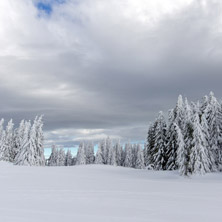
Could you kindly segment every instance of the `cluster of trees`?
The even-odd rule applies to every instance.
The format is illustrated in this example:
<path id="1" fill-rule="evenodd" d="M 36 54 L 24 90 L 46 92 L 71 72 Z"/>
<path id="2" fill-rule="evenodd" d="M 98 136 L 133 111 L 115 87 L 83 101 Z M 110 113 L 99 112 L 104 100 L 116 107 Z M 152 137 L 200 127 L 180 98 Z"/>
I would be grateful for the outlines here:
<path id="1" fill-rule="evenodd" d="M 64 148 L 57 148 L 53 145 L 51 154 L 47 162 L 47 166 L 68 166 L 74 165 L 97 164 L 102 164 L 118 166 L 130 167 L 138 169 L 142 169 L 145 168 L 143 148 L 138 144 L 133 145 L 129 143 L 125 144 L 125 148 L 121 147 L 120 142 L 113 144 L 112 140 L 108 137 L 99 143 L 96 155 L 94 155 L 94 145 L 91 143 L 80 143 L 76 157 L 72 157 L 71 151 L 69 150 L 65 153 Z"/>
<path id="2" fill-rule="evenodd" d="M 221 170 L 222 168 L 222 104 L 218 102 L 213 93 L 211 92 L 209 96 L 204 97 L 201 102 L 188 102 L 187 98 L 183 99 L 180 95 L 175 108 L 169 111 L 167 123 L 162 112 L 160 112 L 157 118 L 150 126 L 148 131 L 147 142 L 144 152 L 145 161 L 155 170 L 174 170 L 178 169 L 182 175 L 189 175 L 197 173 L 202 174 L 209 172 Z"/>
<path id="3" fill-rule="evenodd" d="M 222 105 L 211 92 L 209 96 L 205 96 L 201 102 L 188 102 L 187 98 L 183 99 L 180 94 L 175 108 L 171 109 L 168 114 L 168 119 L 166 120 L 162 112 L 159 112 L 158 116 L 148 129 L 147 142 L 143 149 L 139 144 L 133 144 L 127 143 L 124 147 L 118 142 L 113 145 L 112 141 L 109 137 L 103 140 L 99 143 L 96 155 L 94 155 L 94 145 L 91 143 L 80 143 L 77 156 L 73 157 L 70 150 L 65 153 L 64 149 L 53 146 L 51 154 L 47 162 L 44 157 L 43 140 L 43 135 L 42 126 L 43 128 L 42 116 L 36 117 L 33 122 L 22 120 L 18 128 L 14 128 L 13 120 L 10 120 L 5 128 L 3 118 L 0 122 L 0 160 L 12 162 L 17 165 L 44 166 L 44 165 L 53 166 L 65 166 L 89 164 L 103 164 L 128 167 L 140 169 L 146 168 L 157 170 L 178 170 L 183 175 L 188 175 L 196 173 L 202 174 L 222 170 Z"/>
<path id="4" fill-rule="evenodd" d="M 42 126 L 43 128 L 42 116 L 35 118 L 34 122 L 22 120 L 18 128 L 14 128 L 14 124 L 11 119 L 7 124 L 5 129 L 4 126 L 4 118 L 0 122 L 0 160 L 8 161 L 13 163 L 16 165 L 45 166 L 45 161 L 43 145 L 43 133 Z"/>

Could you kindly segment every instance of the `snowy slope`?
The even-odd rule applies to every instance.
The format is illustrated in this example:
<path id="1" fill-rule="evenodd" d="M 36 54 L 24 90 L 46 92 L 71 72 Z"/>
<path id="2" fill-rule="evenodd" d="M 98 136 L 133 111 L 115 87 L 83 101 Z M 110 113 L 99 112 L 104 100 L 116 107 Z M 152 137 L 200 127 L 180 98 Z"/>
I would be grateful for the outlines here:
<path id="1" fill-rule="evenodd" d="M 0 221 L 5 222 L 33 222 L 46 221 L 48 222 L 73 221 L 83 222 L 87 221 L 104 222 L 128 222 L 132 221 L 137 222 L 161 222 L 169 221 L 174 222 L 193 221 L 198 222 L 221 221 L 222 197 L 222 174 L 211 174 L 201 177 L 195 177 L 188 179 L 181 177 L 175 172 L 156 172 L 116 167 L 95 165 L 67 167 L 30 167 L 14 166 L 0 161 Z"/>

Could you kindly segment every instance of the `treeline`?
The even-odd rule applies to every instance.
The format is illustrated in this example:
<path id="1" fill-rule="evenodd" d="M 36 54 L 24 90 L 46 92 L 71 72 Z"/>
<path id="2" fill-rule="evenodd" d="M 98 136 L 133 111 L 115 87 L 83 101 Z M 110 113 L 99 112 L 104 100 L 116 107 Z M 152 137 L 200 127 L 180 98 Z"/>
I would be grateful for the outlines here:
<path id="1" fill-rule="evenodd" d="M 118 142 L 113 145 L 112 140 L 108 138 L 100 142 L 95 157 L 94 154 L 94 149 L 92 144 L 87 144 L 81 143 L 76 157 L 72 157 L 70 150 L 65 154 L 64 150 L 53 148 L 52 153 L 48 161 L 48 166 L 70 165 L 93 164 L 103 164 L 129 167 L 141 169 L 145 168 L 157 170 L 179 170 L 181 175 L 201 174 L 218 171 L 222 170 L 222 105 L 211 92 L 209 96 L 204 97 L 201 102 L 188 102 L 187 98 L 183 99 L 180 95 L 175 107 L 168 112 L 168 119 L 166 120 L 162 112 L 159 112 L 158 116 L 154 122 L 150 124 L 147 137 L 147 142 L 143 150 L 139 144 L 135 145 L 128 143 L 123 146 Z"/>
<path id="2" fill-rule="evenodd" d="M 196 173 L 201 174 L 205 174 L 203 173 L 218 171 L 222 169 L 222 104 L 218 102 L 213 93 L 211 92 L 209 96 L 204 97 L 201 102 L 188 102 L 187 98 L 183 99 L 180 95 L 175 108 L 169 111 L 168 117 L 168 121 L 167 123 L 161 111 L 156 119 L 149 127 L 147 139 L 147 145 L 144 151 L 145 157 L 145 161 L 155 170 L 178 170 L 183 175 L 188 175 Z"/>
<path id="3" fill-rule="evenodd" d="M 77 155 L 73 157 L 69 149 L 65 154 L 65 150 L 62 148 L 58 148 L 53 144 L 51 155 L 47 161 L 47 166 L 70 166 L 74 165 L 97 164 L 103 164 L 116 166 L 133 167 L 131 168 L 141 169 L 145 168 L 143 148 L 138 144 L 133 145 L 129 143 L 125 144 L 124 149 L 119 142 L 113 144 L 112 140 L 108 137 L 99 143 L 96 155 L 94 155 L 94 145 L 91 143 L 80 143 L 78 150 Z"/>
<path id="4" fill-rule="evenodd" d="M 0 122 L 0 160 L 11 162 L 16 165 L 45 166 L 45 161 L 43 143 L 43 133 L 42 126 L 43 128 L 42 116 L 34 118 L 36 119 L 33 122 L 24 120 L 22 120 L 18 128 L 14 128 L 14 124 L 11 119 L 4 128 L 4 118 Z"/>

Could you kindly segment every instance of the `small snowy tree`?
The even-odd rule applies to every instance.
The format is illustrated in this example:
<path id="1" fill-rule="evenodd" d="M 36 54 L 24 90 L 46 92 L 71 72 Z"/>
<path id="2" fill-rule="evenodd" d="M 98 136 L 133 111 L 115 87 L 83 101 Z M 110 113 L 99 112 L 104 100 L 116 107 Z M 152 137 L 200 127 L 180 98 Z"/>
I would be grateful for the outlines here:
<path id="1" fill-rule="evenodd" d="M 13 129 L 14 125 L 12 119 L 8 122 L 8 124 L 6 128 L 5 140 L 4 147 L 4 154 L 3 158 L 6 162 L 7 161 L 13 162 L 15 157 L 14 154 L 14 146 L 15 148 L 14 139 L 14 133 Z"/>
<path id="2" fill-rule="evenodd" d="M 95 157 L 94 156 L 94 146 L 92 142 L 91 142 L 85 145 L 86 164 L 93 164 L 94 162 Z"/>
<path id="3" fill-rule="evenodd" d="M 166 152 L 166 123 L 162 112 L 159 112 L 159 114 L 156 121 L 157 122 L 155 134 L 155 147 L 156 151 L 154 155 L 154 169 L 159 170 L 165 170 L 166 168 L 167 157 Z"/>
<path id="4" fill-rule="evenodd" d="M 77 165 L 85 165 L 86 163 L 86 159 L 85 150 L 84 145 L 85 147 L 84 143 L 80 143 L 79 148 L 77 154 L 76 166 Z"/>
<path id="5" fill-rule="evenodd" d="M 0 124 L 0 160 L 4 159 L 4 151 L 5 137 L 4 123 L 4 119 L 1 119 Z"/>
<path id="6" fill-rule="evenodd" d="M 117 166 L 122 166 L 123 162 L 122 161 L 122 154 L 123 152 L 121 144 L 120 146 L 120 141 L 119 141 L 115 144 L 114 148 L 116 151 L 115 150 L 116 156 L 116 160 Z"/>
<path id="7" fill-rule="evenodd" d="M 32 127 L 32 130 L 30 120 L 29 122 L 25 122 L 25 129 L 23 138 L 21 143 L 21 147 L 15 158 L 14 163 L 14 164 L 19 165 L 24 165 L 31 166 L 35 165 L 35 146 L 34 148 L 35 141 L 32 139 L 35 138 L 35 132 Z"/>
<path id="8" fill-rule="evenodd" d="M 125 146 L 125 157 L 124 166 L 127 167 L 132 167 L 133 165 L 133 160 L 132 145 L 129 143 L 128 142 Z"/>
<path id="9" fill-rule="evenodd" d="M 210 172 L 210 163 L 208 153 L 206 149 L 207 149 L 207 142 L 201 126 L 199 122 L 199 117 L 198 113 L 195 113 L 194 116 L 193 120 L 194 128 L 193 134 L 194 144 L 191 149 L 190 152 L 190 157 L 191 173 L 197 174 L 195 173 L 204 174 L 207 172 Z"/>
<path id="10" fill-rule="evenodd" d="M 58 150 L 56 146 L 56 145 L 53 144 L 52 147 L 50 156 L 48 160 L 48 166 L 57 166 L 58 164 L 58 157 L 59 153 L 58 155 Z"/>
<path id="11" fill-rule="evenodd" d="M 65 166 L 71 166 L 72 164 L 72 157 L 71 150 L 69 150 L 66 152 L 65 161 Z"/>
<path id="12" fill-rule="evenodd" d="M 103 143 L 99 143 L 98 148 L 96 154 L 95 160 L 95 164 L 104 164 L 103 155 L 102 149 Z"/>
<path id="13" fill-rule="evenodd" d="M 137 150 L 136 155 L 137 153 L 135 167 L 137 169 L 143 169 L 145 168 L 144 161 L 143 151 L 140 145 L 138 144 L 137 143 L 137 147 L 136 152 Z"/>

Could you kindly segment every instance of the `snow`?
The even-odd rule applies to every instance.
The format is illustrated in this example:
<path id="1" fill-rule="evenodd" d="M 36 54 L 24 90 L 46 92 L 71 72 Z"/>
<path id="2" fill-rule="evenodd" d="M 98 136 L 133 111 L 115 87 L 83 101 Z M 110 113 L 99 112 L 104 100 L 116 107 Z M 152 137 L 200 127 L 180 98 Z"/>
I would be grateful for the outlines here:
<path id="1" fill-rule="evenodd" d="M 9 222 L 37 222 L 41 221 L 54 222 L 68 221 L 91 222 L 128 222 L 132 221 L 141 222 L 178 222 L 193 221 L 198 222 L 221 221 L 222 191 L 222 173 L 214 173 L 188 178 L 181 177 L 177 171 L 172 172 L 166 171 L 151 171 L 101 165 L 86 165 L 67 167 L 40 167 L 14 166 L 5 162 L 0 162 L 0 221 Z"/>

